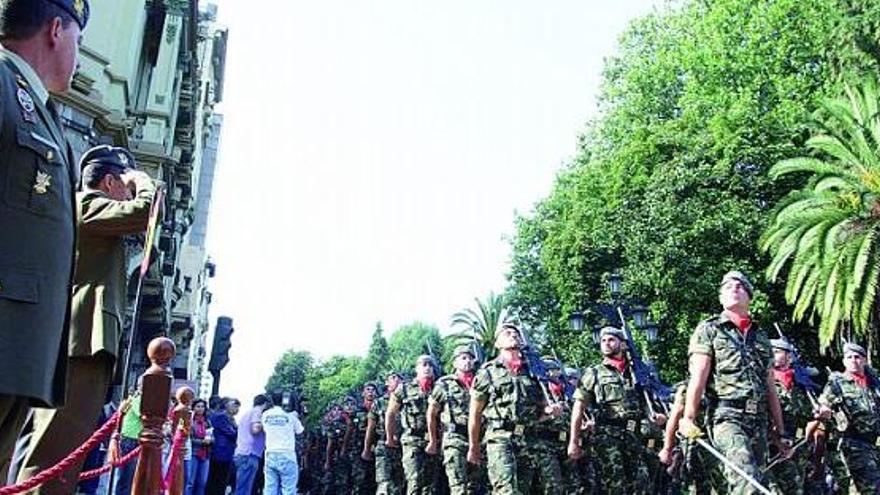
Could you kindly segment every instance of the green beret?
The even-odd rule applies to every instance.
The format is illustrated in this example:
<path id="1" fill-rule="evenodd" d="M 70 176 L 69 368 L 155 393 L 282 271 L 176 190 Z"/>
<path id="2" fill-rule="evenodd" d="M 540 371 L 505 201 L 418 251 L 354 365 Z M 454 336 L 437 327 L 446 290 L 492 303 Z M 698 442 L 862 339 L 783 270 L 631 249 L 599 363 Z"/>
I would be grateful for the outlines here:
<path id="1" fill-rule="evenodd" d="M 772 348 L 776 349 L 780 349 L 789 352 L 794 352 L 795 350 L 793 346 L 788 342 L 782 339 L 771 339 L 770 342 Z"/>
<path id="2" fill-rule="evenodd" d="M 864 347 L 860 345 L 853 342 L 846 342 L 843 346 L 843 350 L 844 356 L 851 353 L 855 353 L 859 354 L 864 357 L 867 357 L 867 353 Z"/>
<path id="3" fill-rule="evenodd" d="M 735 280 L 740 282 L 751 298 L 753 294 L 753 286 L 751 282 L 742 272 L 734 270 L 726 273 L 723 277 L 721 281 L 720 286 L 724 285 L 731 280 Z"/>
<path id="4" fill-rule="evenodd" d="M 418 356 L 416 360 L 416 365 L 423 364 L 421 363 L 427 362 L 432 365 L 436 364 L 435 363 L 434 359 L 432 356 L 425 354 Z"/>
<path id="5" fill-rule="evenodd" d="M 600 334 L 600 339 L 607 335 L 611 335 L 617 338 L 622 341 L 626 341 L 626 337 L 624 333 L 621 329 L 611 326 L 606 326 L 601 329 Z"/>

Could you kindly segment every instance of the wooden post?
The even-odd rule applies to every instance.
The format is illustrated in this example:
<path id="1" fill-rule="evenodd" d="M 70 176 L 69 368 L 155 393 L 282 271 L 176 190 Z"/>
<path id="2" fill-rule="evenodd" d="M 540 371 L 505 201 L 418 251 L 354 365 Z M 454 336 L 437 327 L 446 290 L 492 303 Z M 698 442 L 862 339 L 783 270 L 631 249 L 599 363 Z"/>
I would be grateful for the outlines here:
<path id="1" fill-rule="evenodd" d="M 163 430 L 169 406 L 172 377 L 169 365 L 176 351 L 173 341 L 163 336 L 150 341 L 147 352 L 151 365 L 142 378 L 141 418 L 142 430 L 139 439 L 141 450 L 132 486 L 132 495 L 160 495 L 162 491 L 162 450 L 164 439 Z"/>
<path id="2" fill-rule="evenodd" d="M 189 437 L 191 426 L 192 417 L 190 409 L 191 404 L 194 398 L 194 392 L 190 387 L 182 386 L 175 393 L 178 403 L 173 412 L 172 423 L 174 434 L 177 435 L 177 430 L 181 430 L 185 438 Z M 177 456 L 178 461 L 172 479 L 172 483 L 169 489 L 168 495 L 183 495 L 184 489 L 184 461 L 183 457 L 185 448 L 186 441 L 179 446 Z"/>

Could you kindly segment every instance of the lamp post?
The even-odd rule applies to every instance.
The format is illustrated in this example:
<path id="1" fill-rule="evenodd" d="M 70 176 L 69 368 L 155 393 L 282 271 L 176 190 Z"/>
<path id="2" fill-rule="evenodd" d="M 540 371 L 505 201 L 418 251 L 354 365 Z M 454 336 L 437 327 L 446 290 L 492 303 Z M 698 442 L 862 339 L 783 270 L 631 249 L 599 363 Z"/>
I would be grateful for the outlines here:
<path id="1" fill-rule="evenodd" d="M 627 301 L 621 299 L 623 276 L 615 270 L 608 277 L 607 284 L 613 300 L 609 303 L 585 301 L 585 307 L 572 313 L 569 317 L 569 323 L 572 330 L 579 333 L 585 329 L 591 313 L 596 313 L 605 324 L 621 323 L 618 308 L 625 317 L 631 317 L 637 329 L 644 331 L 648 342 L 655 342 L 659 336 L 659 325 L 652 320 L 644 303 L 640 301 Z M 599 343 L 599 335 L 602 325 L 593 325 L 592 330 L 594 343 Z"/>

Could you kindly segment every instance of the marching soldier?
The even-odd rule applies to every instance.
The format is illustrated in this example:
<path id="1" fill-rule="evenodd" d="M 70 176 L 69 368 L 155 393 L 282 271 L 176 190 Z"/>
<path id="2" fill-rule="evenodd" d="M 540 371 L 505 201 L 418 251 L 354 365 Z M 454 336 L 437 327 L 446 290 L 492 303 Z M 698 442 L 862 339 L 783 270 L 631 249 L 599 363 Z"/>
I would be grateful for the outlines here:
<path id="1" fill-rule="evenodd" d="M 467 462 L 467 423 L 470 394 L 474 378 L 473 368 L 475 357 L 472 348 L 464 344 L 455 348 L 453 355 L 454 374 L 445 375 L 438 380 L 430 396 L 427 415 L 428 429 L 430 440 L 425 451 L 431 455 L 436 455 L 441 445 L 443 450 L 443 462 L 449 484 L 450 495 L 473 495 L 479 484 L 480 468 Z M 441 441 L 440 428 L 443 432 Z"/>
<path id="2" fill-rule="evenodd" d="M 877 448 L 878 436 L 880 436 L 880 390 L 875 376 L 866 369 L 866 361 L 867 353 L 863 347 L 854 343 L 846 343 L 843 348 L 844 354 L 843 362 L 845 369 L 844 373 L 835 372 L 831 374 L 820 398 L 819 416 L 824 419 L 835 418 L 837 430 L 841 433 L 838 449 L 853 484 L 860 494 L 880 494 L 880 453 Z M 844 491 L 848 488 L 842 485 Z"/>
<path id="3" fill-rule="evenodd" d="M 351 435 L 348 443 L 349 457 L 352 464 L 351 470 L 352 492 L 356 495 L 375 494 L 374 479 L 374 464 L 371 457 L 364 459 L 361 454 L 365 443 L 368 424 L 368 416 L 376 395 L 376 386 L 372 383 L 368 383 L 363 386 L 362 393 L 362 404 L 356 408 L 351 418 Z"/>
<path id="4" fill-rule="evenodd" d="M 402 462 L 407 484 L 406 491 L 407 495 L 427 495 L 432 493 L 436 484 L 436 478 L 438 466 L 438 456 L 426 452 L 428 432 L 427 427 L 427 418 L 428 400 L 434 385 L 434 360 L 429 354 L 417 357 L 415 370 L 416 376 L 411 382 L 401 385 L 391 394 L 385 418 L 386 447 L 396 447 L 398 443 L 396 417 L 399 412 L 403 431 L 399 441 L 402 446 Z"/>
<path id="5" fill-rule="evenodd" d="M 400 447 L 387 447 L 385 441 L 385 418 L 389 397 L 400 385 L 402 381 L 400 373 L 392 372 L 386 377 L 386 389 L 385 396 L 378 398 L 374 401 L 368 416 L 368 426 L 364 443 L 364 448 L 361 455 L 362 459 L 371 459 L 375 454 L 375 467 L 376 473 L 377 495 L 399 495 L 403 493 L 405 485 Z M 400 426 L 399 414 L 395 418 L 395 431 L 399 431 Z"/>
<path id="6" fill-rule="evenodd" d="M 679 424 L 679 429 L 685 437 L 699 436 L 701 431 L 696 425 L 701 399 L 705 393 L 710 406 L 707 422 L 717 449 L 731 463 L 725 466 L 724 471 L 730 491 L 740 494 L 758 493 L 756 488 L 731 466 L 735 465 L 758 483 L 765 479 L 760 467 L 766 462 L 768 413 L 773 422 L 772 438 L 780 454 L 787 457 L 789 448 L 780 441 L 780 433 L 784 431 L 782 413 L 775 387 L 769 338 L 751 320 L 749 309 L 753 291 L 752 283 L 740 272 L 731 270 L 722 278 L 718 298 L 723 308 L 722 314 L 700 323 L 691 337 L 689 345 L 689 364 L 690 374 L 684 412 Z"/>
<path id="7" fill-rule="evenodd" d="M 771 344 L 774 362 L 773 369 L 777 395 L 782 409 L 785 428 L 782 434 L 783 439 L 795 446 L 802 440 L 811 436 L 807 425 L 812 422 L 812 406 L 806 391 L 795 382 L 794 374 L 795 370 L 792 366 L 792 354 L 796 349 L 788 342 L 781 339 L 772 339 Z M 785 495 L 800 495 L 804 493 L 805 473 L 811 448 L 805 447 L 791 453 L 792 457 L 780 461 L 770 469 L 773 484 L 779 492 Z"/>
<path id="8" fill-rule="evenodd" d="M 345 464 L 344 453 L 346 449 L 345 440 L 348 427 L 341 408 L 338 404 L 332 404 L 326 420 L 325 433 L 326 442 L 323 481 L 323 494 L 328 495 L 345 493 L 346 487 L 344 477 L 345 473 L 343 464 Z"/>
<path id="9" fill-rule="evenodd" d="M 64 404 L 66 365 L 76 230 L 74 199 L 79 173 L 54 106 L 49 99 L 50 92 L 61 93 L 68 91 L 77 64 L 79 44 L 89 17 L 89 3 L 85 0 L 4 0 L 0 5 L 0 150 L 3 158 L 0 166 L 0 228 L 0 252 L 3 258 L 0 268 L 0 482 L 5 482 L 15 441 L 31 407 L 58 407 Z M 82 420 L 93 426 L 96 415 Z"/>
<path id="10" fill-rule="evenodd" d="M 564 392 L 564 387 L 561 376 L 561 366 L 557 360 L 544 356 L 543 360 L 548 373 L 548 391 L 551 401 L 561 407 L 562 411 L 558 417 L 548 417 L 543 421 L 536 423 L 532 433 L 532 442 L 533 465 L 540 468 L 533 473 L 537 479 L 541 492 L 546 495 L 561 495 L 565 487 L 565 480 L 563 476 L 562 462 L 567 459 L 566 452 L 568 427 L 567 416 L 570 412 Z"/>
<path id="11" fill-rule="evenodd" d="M 482 419 L 485 418 L 485 431 L 489 478 L 493 494 L 501 495 L 530 493 L 527 483 L 531 478 L 530 472 L 533 468 L 526 434 L 530 432 L 536 422 L 560 416 L 562 409 L 558 404 L 548 404 L 543 395 L 540 382 L 532 374 L 522 353 L 523 339 L 518 328 L 512 324 L 503 324 L 495 333 L 495 346 L 499 351 L 499 356 L 483 365 L 477 373 L 471 393 L 468 422 L 469 443 L 468 448 L 468 461 L 474 464 L 481 463 L 481 433 Z"/>
<path id="12" fill-rule="evenodd" d="M 584 418 L 584 412 L 589 408 L 595 410 L 594 425 L 594 449 L 600 482 L 608 493 L 647 493 L 649 481 L 641 428 L 641 420 L 647 416 L 641 390 L 629 370 L 630 364 L 626 358 L 622 347 L 625 339 L 624 333 L 618 328 L 607 326 L 600 331 L 600 346 L 604 361 L 585 370 L 579 386 L 574 395 L 575 400 L 570 421 L 570 438 L 567 452 L 572 459 L 579 459 L 582 455 L 582 448 L 578 441 Z M 654 418 L 649 418 L 659 426 L 664 424 L 666 419 L 661 413 Z"/>

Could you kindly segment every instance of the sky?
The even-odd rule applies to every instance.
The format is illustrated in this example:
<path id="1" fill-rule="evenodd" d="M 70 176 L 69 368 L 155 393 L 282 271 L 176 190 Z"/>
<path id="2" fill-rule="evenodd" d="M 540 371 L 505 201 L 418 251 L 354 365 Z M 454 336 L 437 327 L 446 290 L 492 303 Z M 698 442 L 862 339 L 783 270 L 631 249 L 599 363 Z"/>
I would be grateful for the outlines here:
<path id="1" fill-rule="evenodd" d="M 262 391 L 276 361 L 288 349 L 308 351 L 320 359 L 336 354 L 365 355 L 375 323 L 381 321 L 387 334 L 403 324 L 421 320 L 448 332 L 451 313 L 473 305 L 473 299 L 504 290 L 516 212 L 527 214 L 551 190 L 556 173 L 575 155 L 577 138 L 595 112 L 604 58 L 614 54 L 618 37 L 633 18 L 652 12 L 654 1 L 534 0 L 371 0 L 217 0 L 219 22 L 230 29 L 223 100 L 217 110 L 225 116 L 206 246 L 218 269 L 212 282 L 211 328 L 219 314 L 234 320 L 230 363 L 222 374 L 220 392 L 247 400 Z"/>

